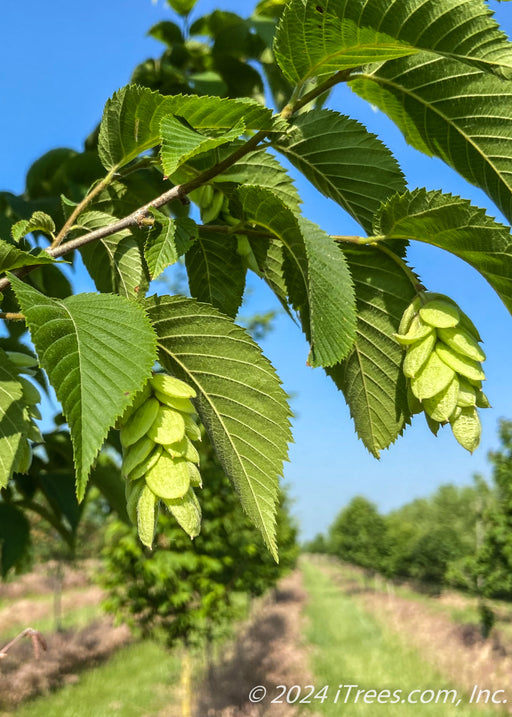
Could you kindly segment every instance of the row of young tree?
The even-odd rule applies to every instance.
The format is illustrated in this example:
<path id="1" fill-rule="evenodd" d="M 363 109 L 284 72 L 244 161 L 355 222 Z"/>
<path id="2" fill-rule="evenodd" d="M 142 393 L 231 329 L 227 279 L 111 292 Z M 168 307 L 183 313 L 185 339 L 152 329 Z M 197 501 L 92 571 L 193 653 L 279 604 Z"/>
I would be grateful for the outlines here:
<path id="1" fill-rule="evenodd" d="M 492 482 L 488 482 L 480 475 L 474 476 L 473 484 L 468 486 L 442 485 L 432 496 L 415 500 L 386 515 L 380 514 L 375 505 L 363 497 L 356 497 L 337 515 L 326 535 L 318 534 L 305 548 L 311 552 L 327 553 L 391 579 L 409 578 L 424 582 L 437 589 L 446 586 L 461 588 L 483 597 L 512 599 L 512 421 L 502 420 L 499 427 L 500 447 L 488 455 L 492 468 Z"/>

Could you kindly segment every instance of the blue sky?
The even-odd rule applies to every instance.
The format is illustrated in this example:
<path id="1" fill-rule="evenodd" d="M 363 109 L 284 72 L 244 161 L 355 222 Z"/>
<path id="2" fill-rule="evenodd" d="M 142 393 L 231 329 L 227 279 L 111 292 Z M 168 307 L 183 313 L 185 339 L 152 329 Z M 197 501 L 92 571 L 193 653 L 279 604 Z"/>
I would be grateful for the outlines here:
<path id="1" fill-rule="evenodd" d="M 481 412 L 483 432 L 481 447 L 471 457 L 456 443 L 447 427 L 434 439 L 420 415 L 397 443 L 375 461 L 357 438 L 343 397 L 321 370 L 306 367 L 308 348 L 300 333 L 288 318 L 280 315 L 273 331 L 263 342 L 264 351 L 273 362 L 288 392 L 293 394 L 294 440 L 285 474 L 305 539 L 326 528 L 338 510 L 356 494 L 363 494 L 375 501 L 383 512 L 431 492 L 442 482 L 468 483 L 475 472 L 488 473 L 487 451 L 497 446 L 496 428 L 500 417 L 512 418 L 512 381 L 509 363 L 512 352 L 512 319 L 487 283 L 469 266 L 442 251 L 420 244 L 412 246 L 408 257 L 430 290 L 450 294 L 473 319 L 483 335 L 486 353 L 487 392 L 494 408 Z M 161 54 L 162 45 L 144 35 L 153 23 L 173 17 L 164 0 L 89 0 L 85 3 L 54 0 L 50 3 L 27 0 L 21 3 L 3 3 L 0 40 L 0 190 L 23 192 L 25 174 L 31 163 L 49 149 L 62 145 L 80 150 L 84 138 L 95 127 L 107 97 L 128 82 L 136 63 Z M 429 159 L 407 146 L 398 130 L 383 116 L 344 87 L 339 87 L 330 99 L 329 106 L 362 121 L 395 152 L 411 188 L 421 186 L 457 193 L 488 209 L 490 215 L 503 219 L 487 197 L 437 160 Z M 320 195 L 300 176 L 296 182 L 304 202 L 303 213 L 332 234 L 360 233 L 359 227 L 336 205 Z M 256 279 L 251 282 L 252 294 L 243 313 L 272 308 L 277 304 L 268 290 Z M 203 14 L 219 6 L 249 15 L 254 3 L 231 0 L 199 0 L 195 14 Z M 490 2 L 503 29 L 512 36 L 512 4 Z M 90 288 L 84 277 L 77 277 L 80 290 Z"/>

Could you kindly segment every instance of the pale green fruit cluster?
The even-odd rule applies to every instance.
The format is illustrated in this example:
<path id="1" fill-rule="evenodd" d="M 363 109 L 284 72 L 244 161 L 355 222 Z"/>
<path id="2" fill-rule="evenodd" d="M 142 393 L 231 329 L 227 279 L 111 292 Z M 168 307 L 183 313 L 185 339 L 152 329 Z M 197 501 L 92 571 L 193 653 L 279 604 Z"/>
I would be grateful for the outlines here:
<path id="1" fill-rule="evenodd" d="M 41 420 L 41 414 L 37 406 L 41 399 L 41 395 L 32 382 L 20 374 L 35 375 L 38 363 L 36 358 L 24 353 L 12 351 L 5 351 L 14 371 L 18 374 L 18 380 L 22 387 L 23 392 L 22 399 L 24 406 L 23 410 L 28 428 L 26 435 L 22 436 L 13 467 L 13 473 L 28 473 L 32 462 L 32 443 L 43 443 L 43 438 L 35 420 Z"/>
<path id="2" fill-rule="evenodd" d="M 120 420 L 120 435 L 123 452 L 122 472 L 126 482 L 127 511 L 132 522 L 137 526 L 141 542 L 148 547 L 152 546 L 160 503 L 165 505 L 188 535 L 193 538 L 199 534 L 201 525 L 201 509 L 193 488 L 202 486 L 201 478 L 198 467 L 199 455 L 192 441 L 201 440 L 200 430 L 195 420 L 195 410 L 190 399 L 196 396 L 195 390 L 182 381 L 165 374 L 154 374 Z"/>
<path id="3" fill-rule="evenodd" d="M 480 442 L 481 428 L 477 408 L 488 408 L 490 404 L 482 389 L 482 381 L 486 379 L 481 363 L 487 358 L 480 345 L 481 338 L 474 324 L 452 299 L 444 295 L 429 292 L 418 295 L 404 312 L 398 333 L 393 335 L 406 351 L 403 366 L 403 371 L 408 380 L 408 394 L 409 406 L 412 413 L 424 412 L 430 428 L 435 435 L 441 425 L 449 423 L 455 438 L 468 451 L 473 452 Z"/>

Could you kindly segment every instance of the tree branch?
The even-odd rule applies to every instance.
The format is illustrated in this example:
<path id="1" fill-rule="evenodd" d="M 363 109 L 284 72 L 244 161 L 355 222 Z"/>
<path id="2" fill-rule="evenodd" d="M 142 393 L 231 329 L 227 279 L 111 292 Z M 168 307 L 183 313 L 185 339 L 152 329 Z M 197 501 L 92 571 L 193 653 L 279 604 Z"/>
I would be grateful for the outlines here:
<path id="1" fill-rule="evenodd" d="M 64 225 L 50 247 L 44 249 L 51 257 L 58 258 L 95 241 L 105 238 L 133 226 L 139 226 L 142 221 L 149 216 L 151 208 L 159 208 L 176 199 L 184 201 L 190 192 L 206 183 L 232 166 L 240 159 L 253 150 L 269 136 L 270 132 L 263 130 L 258 132 L 243 145 L 221 162 L 205 171 L 192 180 L 172 188 L 117 222 L 90 232 L 68 242 L 62 243 L 76 219 L 83 210 L 102 189 L 109 184 L 114 175 L 110 171 L 77 206 Z M 337 73 L 298 99 L 294 99 L 280 112 L 282 119 L 289 119 L 294 113 L 337 84 L 348 81 L 351 70 L 345 70 Z M 17 276 L 23 276 L 38 267 L 32 266 L 13 272 Z M 4 291 L 10 284 L 9 280 L 5 277 L 0 280 L 0 292 Z"/>
<path id="2" fill-rule="evenodd" d="M 268 132 L 260 131 L 220 163 L 210 168 L 188 182 L 175 186 L 133 212 L 129 215 L 118 221 L 90 232 L 58 246 L 50 246 L 44 250 L 51 256 L 58 258 L 74 250 L 93 242 L 112 235 L 130 227 L 137 226 L 148 216 L 150 208 L 159 208 L 176 199 L 184 201 L 189 193 L 229 168 L 245 155 L 255 149 L 259 143 L 267 137 Z M 6 289 L 11 284 L 5 276 L 0 282 L 0 292 Z M 24 267 L 21 271 L 25 275 L 38 266 Z M 19 272 L 13 272 L 18 276 Z"/>
<path id="3" fill-rule="evenodd" d="M 98 194 L 110 184 L 114 176 L 114 172 L 109 172 L 102 180 L 97 183 L 94 187 L 75 208 L 53 241 L 50 248 L 53 249 L 57 248 L 63 241 L 73 226 L 76 219 Z"/>

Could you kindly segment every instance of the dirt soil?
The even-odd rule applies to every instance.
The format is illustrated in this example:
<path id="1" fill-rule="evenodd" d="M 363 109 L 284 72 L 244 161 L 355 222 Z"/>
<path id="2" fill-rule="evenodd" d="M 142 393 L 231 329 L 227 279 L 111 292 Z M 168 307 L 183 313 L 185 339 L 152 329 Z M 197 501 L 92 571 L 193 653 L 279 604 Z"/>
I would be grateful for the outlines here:
<path id="1" fill-rule="evenodd" d="M 297 707 L 289 704 L 271 704 L 271 700 L 277 696 L 274 686 L 282 684 L 290 686 L 311 684 L 312 678 L 307 665 L 307 651 L 303 644 L 303 618 L 301 613 L 307 597 L 302 585 L 301 574 L 297 571 L 281 581 L 278 587 L 258 608 L 231 648 L 226 653 L 220 663 L 214 666 L 198 694 L 196 704 L 195 717 L 262 717 L 268 715 L 275 717 L 295 717 L 298 713 Z M 258 685 L 264 686 L 267 690 L 267 697 L 259 704 L 251 704 L 248 697 L 250 689 Z"/>

